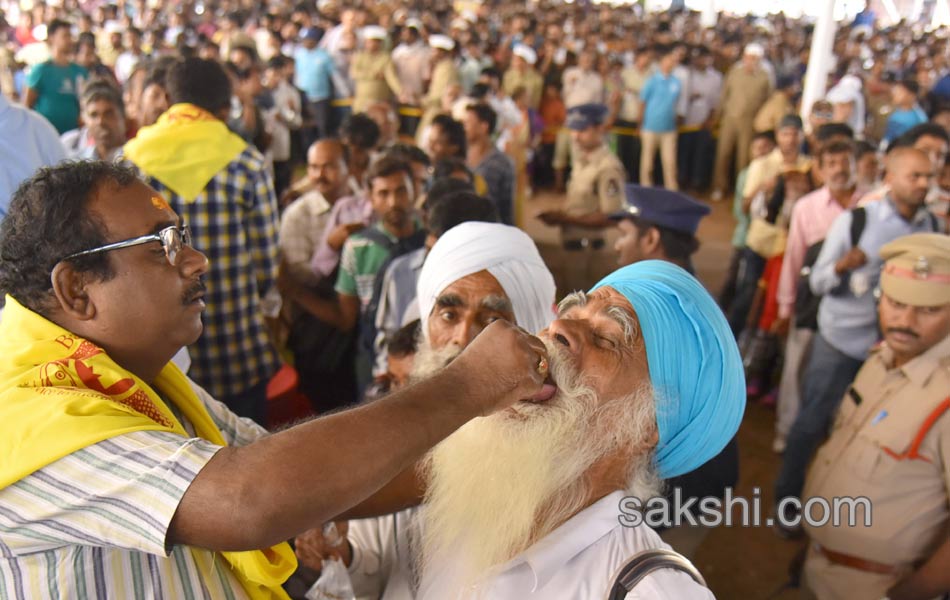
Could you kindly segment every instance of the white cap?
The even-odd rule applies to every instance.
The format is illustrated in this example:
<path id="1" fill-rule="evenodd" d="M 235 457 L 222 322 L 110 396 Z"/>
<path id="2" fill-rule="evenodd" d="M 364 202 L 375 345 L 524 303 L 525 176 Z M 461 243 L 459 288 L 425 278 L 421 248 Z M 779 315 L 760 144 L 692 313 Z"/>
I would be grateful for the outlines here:
<path id="1" fill-rule="evenodd" d="M 753 42 L 746 45 L 744 51 L 744 55 L 759 57 L 763 57 L 765 52 L 763 47 L 759 43 Z"/>
<path id="2" fill-rule="evenodd" d="M 364 39 L 382 40 L 386 39 L 387 35 L 386 31 L 383 27 L 376 25 L 369 25 L 364 27 L 361 32 Z"/>
<path id="3" fill-rule="evenodd" d="M 516 44 L 513 49 L 513 55 L 517 56 L 525 60 L 530 65 L 534 65 L 537 60 L 537 54 L 532 48 L 524 44 Z"/>
<path id="4" fill-rule="evenodd" d="M 432 48 L 441 49 L 447 51 L 451 51 L 455 46 L 454 40 L 446 35 L 438 34 L 429 35 L 429 44 Z"/>
<path id="5" fill-rule="evenodd" d="M 469 30 L 469 22 L 466 20 L 458 17 L 453 19 L 450 23 L 450 28 L 452 29 Z"/>
<path id="6" fill-rule="evenodd" d="M 45 41 L 47 38 L 47 26 L 44 24 L 39 24 L 33 28 L 31 33 L 34 39 L 38 41 Z"/>
<path id="7" fill-rule="evenodd" d="M 415 17 L 411 17 L 405 20 L 405 26 L 408 28 L 413 28 L 419 30 L 423 29 L 423 24 L 421 20 Z"/>
<path id="8" fill-rule="evenodd" d="M 121 24 L 115 20 L 109 20 L 104 23 L 104 31 L 110 34 L 115 33 L 119 33 L 123 31 Z"/>

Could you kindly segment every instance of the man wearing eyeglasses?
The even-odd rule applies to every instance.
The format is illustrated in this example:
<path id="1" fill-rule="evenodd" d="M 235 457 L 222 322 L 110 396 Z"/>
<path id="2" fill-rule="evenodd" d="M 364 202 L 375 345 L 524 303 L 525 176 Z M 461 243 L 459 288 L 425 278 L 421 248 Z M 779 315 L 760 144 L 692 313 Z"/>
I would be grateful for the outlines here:
<path id="1" fill-rule="evenodd" d="M 490 325 L 443 373 L 371 404 L 270 435 L 249 420 L 241 419 L 170 364 L 171 356 L 201 335 L 208 259 L 192 247 L 186 226 L 165 200 L 126 167 L 91 160 L 42 170 L 20 188 L 0 229 L 0 290 L 6 301 L 0 332 L 0 482 L 0 522 L 4 559 L 0 564 L 0 588 L 11 597 L 175 598 L 184 597 L 287 599 L 281 585 L 297 566 L 292 550 L 281 541 L 315 527 L 369 496 L 466 421 L 522 401 L 545 402 L 554 393 L 544 385 L 549 357 L 541 341 L 503 322 Z"/>

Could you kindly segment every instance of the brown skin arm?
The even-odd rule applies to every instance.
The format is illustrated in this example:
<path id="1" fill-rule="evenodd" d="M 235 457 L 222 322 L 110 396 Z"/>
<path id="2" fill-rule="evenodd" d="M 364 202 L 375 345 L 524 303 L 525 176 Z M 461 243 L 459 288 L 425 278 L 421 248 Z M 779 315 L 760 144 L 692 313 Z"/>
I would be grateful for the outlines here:
<path id="1" fill-rule="evenodd" d="M 415 464 L 427 451 L 470 419 L 509 406 L 519 399 L 550 399 L 550 394 L 542 389 L 543 378 L 536 368 L 539 357 L 547 358 L 543 343 L 506 322 L 498 321 L 483 330 L 459 357 L 433 378 L 421 381 L 370 404 L 308 422 L 264 438 L 246 447 L 222 447 L 198 474 L 182 498 L 167 535 L 167 545 L 185 544 L 217 551 L 240 551 L 267 547 L 320 525 L 370 497 L 385 483 Z"/>
<path id="2" fill-rule="evenodd" d="M 245 447 L 226 447 L 220 450 L 197 476 L 183 497 L 169 530 L 167 543 L 191 545 L 218 551 L 246 550 L 266 547 L 317 526 L 365 499 L 379 489 L 379 484 L 410 466 L 429 448 L 473 415 L 446 405 L 443 398 L 453 389 L 445 384 L 454 379 L 456 385 L 467 385 L 457 373 L 440 381 L 430 380 L 368 405 L 312 421 L 273 435 Z M 399 428 L 390 427 L 395 422 L 401 423 Z"/>
<path id="3" fill-rule="evenodd" d="M 916 571 L 898 583 L 888 591 L 887 596 L 890 600 L 925 600 L 939 596 L 950 591 L 950 539 L 947 539 L 926 562 Z"/>
<path id="4" fill-rule="evenodd" d="M 367 499 L 337 516 L 334 520 L 344 520 L 376 517 L 393 513 L 421 504 L 425 491 L 425 484 L 419 472 L 418 466 L 414 464 L 400 473 L 388 483 Z"/>
<path id="5" fill-rule="evenodd" d="M 25 88 L 24 96 L 23 101 L 26 106 L 31 109 L 35 106 L 38 100 L 39 96 L 38 92 L 32 88 Z"/>

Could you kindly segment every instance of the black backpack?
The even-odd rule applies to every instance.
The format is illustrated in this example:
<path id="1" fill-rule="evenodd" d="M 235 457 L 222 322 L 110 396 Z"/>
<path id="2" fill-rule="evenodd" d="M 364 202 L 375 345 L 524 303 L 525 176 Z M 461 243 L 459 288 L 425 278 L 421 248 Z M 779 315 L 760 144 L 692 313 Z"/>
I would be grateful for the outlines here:
<path id="1" fill-rule="evenodd" d="M 819 307 L 822 297 L 813 293 L 809 283 L 810 274 L 823 246 L 823 239 L 809 247 L 805 254 L 796 289 L 795 314 L 795 328 L 805 328 L 817 331 L 818 327 L 817 319 Z M 866 224 L 867 214 L 864 207 L 858 207 L 851 210 L 852 216 L 850 231 L 850 240 L 852 249 L 857 246 Z M 941 230 L 934 214 L 928 213 L 931 223 L 931 229 L 936 232 Z"/>

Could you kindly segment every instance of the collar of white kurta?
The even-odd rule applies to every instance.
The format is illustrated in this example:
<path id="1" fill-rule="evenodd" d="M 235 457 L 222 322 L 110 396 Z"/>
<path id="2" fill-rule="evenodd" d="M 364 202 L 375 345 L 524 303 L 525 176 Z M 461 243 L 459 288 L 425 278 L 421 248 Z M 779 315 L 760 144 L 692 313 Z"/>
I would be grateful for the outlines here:
<path id="1" fill-rule="evenodd" d="M 530 568 L 534 577 L 533 593 L 545 586 L 557 572 L 576 556 L 580 554 L 614 529 L 622 526 L 619 520 L 621 514 L 620 503 L 626 495 L 623 491 L 618 490 L 604 497 L 578 513 L 513 560 L 500 567 L 500 573 L 525 563 Z"/>

